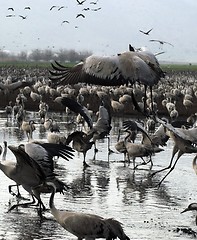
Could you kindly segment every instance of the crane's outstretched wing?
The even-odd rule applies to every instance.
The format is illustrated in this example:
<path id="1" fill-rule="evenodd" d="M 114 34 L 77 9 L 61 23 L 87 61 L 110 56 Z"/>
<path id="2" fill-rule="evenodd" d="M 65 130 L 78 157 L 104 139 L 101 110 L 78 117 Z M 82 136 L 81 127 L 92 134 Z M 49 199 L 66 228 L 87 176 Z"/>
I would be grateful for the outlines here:
<path id="1" fill-rule="evenodd" d="M 156 116 L 155 117 L 156 122 L 160 123 L 161 124 L 167 129 L 175 134 L 175 135 L 184 140 L 191 142 L 191 138 L 186 134 L 182 131 L 181 132 L 181 128 L 177 128 L 172 126 L 171 124 L 166 122 L 167 121 L 164 121 Z"/>
<path id="2" fill-rule="evenodd" d="M 138 81 L 147 85 L 152 86 L 159 80 L 162 75 L 161 73 L 162 71 L 159 66 L 156 58 L 153 54 L 148 51 L 130 51 L 112 56 L 104 56 L 102 57 L 93 55 L 86 58 L 84 62 L 81 62 L 76 65 L 72 67 L 66 67 L 62 65 L 55 61 L 55 64 L 52 63 L 53 70 L 49 70 L 51 76 L 49 77 L 55 85 L 64 84 L 75 84 L 79 82 L 83 82 L 97 85 L 112 86 L 117 86 L 126 84 L 130 83 L 132 84 Z"/>
<path id="3" fill-rule="evenodd" d="M 117 61 L 117 57 L 101 57 L 91 56 L 87 58 L 86 59 L 86 60 L 77 64 L 72 67 L 66 67 L 55 61 L 56 65 L 52 63 L 52 66 L 55 71 L 53 71 L 49 70 L 49 71 L 51 75 L 49 78 L 54 81 L 52 82 L 57 85 L 62 84 L 75 84 L 79 82 L 85 82 L 90 84 L 110 86 L 117 86 L 125 84 L 126 82 L 121 73 L 120 69 L 118 68 Z"/>
<path id="4" fill-rule="evenodd" d="M 27 143 L 24 145 L 26 153 L 32 158 L 36 160 L 38 159 L 41 160 L 52 161 L 54 156 L 61 157 L 68 161 L 74 156 L 73 154 L 74 150 L 69 146 L 63 145 L 64 144 L 47 143 L 43 143 L 35 141 Z"/>
<path id="5" fill-rule="evenodd" d="M 69 159 L 72 159 L 74 155 L 73 152 L 75 151 L 69 146 L 67 146 L 62 144 L 46 143 L 40 143 L 41 146 L 47 151 L 49 155 L 53 157 L 56 156 L 61 157 L 66 160 L 69 161 Z"/>
<path id="6" fill-rule="evenodd" d="M 64 106 L 69 108 L 72 111 L 76 113 L 81 115 L 87 123 L 90 128 L 94 127 L 93 126 L 93 123 L 91 118 L 88 114 L 85 107 L 80 104 L 76 101 L 70 98 L 64 97 L 58 97 L 54 100 L 59 103 L 60 103 Z"/>
<path id="7" fill-rule="evenodd" d="M 152 141 L 148 133 L 143 127 L 144 126 L 140 126 L 142 125 L 138 123 L 138 122 L 130 120 L 125 121 L 123 122 L 123 126 L 125 130 L 138 131 L 139 131 L 147 136 L 150 141 L 151 143 Z"/>
<path id="8" fill-rule="evenodd" d="M 44 181 L 46 179 L 46 175 L 42 168 L 34 159 L 30 157 L 20 145 L 17 147 L 10 145 L 7 147 L 12 151 L 16 158 L 17 164 L 17 166 L 20 170 L 21 168 L 24 169 L 31 169 L 31 172 L 34 172 L 35 176 L 36 177 L 37 177 L 41 180 L 39 181 Z M 28 167 L 25 167 L 26 166 Z"/>
<path id="9" fill-rule="evenodd" d="M 80 139 L 80 141 L 85 143 L 89 141 L 92 137 L 91 135 L 87 135 L 85 132 L 81 131 L 76 131 L 72 132 L 72 133 L 68 135 L 66 142 L 67 145 L 71 143 L 70 142 L 76 139 Z"/>

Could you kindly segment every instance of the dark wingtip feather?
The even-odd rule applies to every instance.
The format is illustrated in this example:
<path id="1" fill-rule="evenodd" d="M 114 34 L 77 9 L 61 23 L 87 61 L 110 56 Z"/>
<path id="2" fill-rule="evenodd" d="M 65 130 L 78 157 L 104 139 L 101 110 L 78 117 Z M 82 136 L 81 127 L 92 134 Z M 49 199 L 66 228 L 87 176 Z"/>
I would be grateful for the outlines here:
<path id="1" fill-rule="evenodd" d="M 64 97 L 62 97 L 61 102 L 64 106 L 68 107 L 70 110 L 76 113 L 81 115 L 87 123 L 90 128 L 92 128 L 93 124 L 91 119 L 89 117 L 85 112 L 82 105 L 77 102 L 74 100 L 70 98 Z"/>

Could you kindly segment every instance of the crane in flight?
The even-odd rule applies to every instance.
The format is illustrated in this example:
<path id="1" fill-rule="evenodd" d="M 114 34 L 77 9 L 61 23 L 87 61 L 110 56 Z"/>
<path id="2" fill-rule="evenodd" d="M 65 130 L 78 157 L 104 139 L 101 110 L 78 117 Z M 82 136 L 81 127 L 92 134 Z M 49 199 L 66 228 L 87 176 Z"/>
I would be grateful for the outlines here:
<path id="1" fill-rule="evenodd" d="M 152 39 L 148 41 L 153 42 L 158 42 L 160 45 L 160 47 L 161 49 L 164 44 L 172 45 L 170 46 L 174 47 L 174 45 L 168 42 L 160 40 Z"/>
<path id="2" fill-rule="evenodd" d="M 98 56 L 92 55 L 88 57 L 83 61 L 71 67 L 69 66 L 64 66 L 58 62 L 52 63 L 52 70 L 49 70 L 50 74 L 49 78 L 51 79 L 54 85 L 58 85 L 62 84 L 66 85 L 69 84 L 86 83 L 98 85 L 109 86 L 118 86 L 126 84 L 133 84 L 137 82 L 144 85 L 145 89 L 144 97 L 145 95 L 144 103 L 145 105 L 147 88 L 149 86 L 152 100 L 152 87 L 157 84 L 159 80 L 165 76 L 164 73 L 160 67 L 159 63 L 154 54 L 146 49 L 142 48 L 136 50 L 131 46 L 129 46 L 130 51 L 128 51 L 112 56 Z"/>
<path id="3" fill-rule="evenodd" d="M 153 29 L 152 27 L 151 29 L 147 31 L 139 30 L 140 32 L 146 35 L 149 35 L 150 33 Z"/>

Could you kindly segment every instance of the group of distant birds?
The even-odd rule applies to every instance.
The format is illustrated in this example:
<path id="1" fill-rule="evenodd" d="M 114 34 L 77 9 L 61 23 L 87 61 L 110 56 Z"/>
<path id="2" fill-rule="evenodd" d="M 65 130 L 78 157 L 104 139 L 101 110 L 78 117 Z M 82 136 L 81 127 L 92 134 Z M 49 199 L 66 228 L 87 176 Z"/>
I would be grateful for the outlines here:
<path id="1" fill-rule="evenodd" d="M 59 11 L 65 8 L 67 8 L 66 6 L 62 6 L 52 5 L 49 10 L 50 11 L 54 11 L 52 10 L 57 9 L 57 11 Z M 81 10 L 84 12 L 84 11 L 88 11 L 90 10 L 95 12 L 101 10 L 101 7 L 93 8 L 87 7 L 85 7 Z M 85 14 L 81 12 L 76 15 L 76 18 L 84 18 L 86 17 Z M 86 0 L 81 1 L 77 0 L 76 0 L 77 4 L 77 5 L 82 6 L 83 6 L 84 3 L 85 5 Z M 5 16 L 9 18 L 16 17 L 16 15 L 14 14 L 9 14 Z M 90 5 L 96 5 L 98 2 L 98 0 L 94 1 L 89 2 Z M 63 20 L 61 24 L 62 26 L 65 23 L 70 23 L 70 21 L 68 20 Z M 6 10 L 14 12 L 16 10 L 12 7 L 10 7 Z M 17 15 L 24 20 L 27 19 L 27 16 L 21 15 Z M 26 6 L 25 8 L 24 6 L 24 10 L 31 10 L 31 7 L 30 6 Z M 77 26 L 74 27 L 77 28 Z"/>
<path id="2" fill-rule="evenodd" d="M 27 16 L 22 15 L 18 15 L 19 17 L 23 19 L 23 20 L 27 18 Z M 6 15 L 6 17 L 13 17 L 17 16 L 13 14 L 10 14 Z M 13 7 L 9 7 L 8 10 L 9 11 L 13 11 L 14 12 L 15 11 Z M 23 8 L 25 9 L 23 10 L 30 10 L 32 9 L 28 6 Z"/>
<path id="3" fill-rule="evenodd" d="M 119 139 L 115 147 L 117 151 L 124 154 L 124 164 L 133 160 L 133 169 L 135 170 L 139 167 L 135 163 L 135 159 L 140 156 L 143 165 L 151 163 L 150 172 L 154 164 L 152 156 L 162 151 L 169 138 L 173 139 L 174 145 L 172 155 L 169 166 L 151 173 L 152 177 L 159 172 L 168 171 L 158 185 L 158 187 L 173 170 L 181 156 L 186 153 L 197 153 L 197 149 L 195 145 L 197 143 L 195 122 L 183 121 L 176 120 L 171 122 L 158 116 L 153 104 L 154 100 L 152 89 L 161 79 L 165 78 L 165 74 L 161 68 L 154 54 L 146 49 L 136 49 L 130 45 L 128 51 L 112 56 L 102 57 L 93 55 L 72 67 L 68 67 L 56 62 L 52 64 L 52 69 L 49 77 L 52 85 L 58 87 L 82 83 L 95 85 L 112 86 L 132 86 L 133 90 L 131 94 L 133 105 L 138 112 L 139 116 L 154 123 L 159 127 L 152 134 L 145 129 L 139 122 L 130 120 L 123 122 L 123 130 L 125 134 L 123 140 Z M 100 216 L 76 212 L 64 211 L 60 211 L 55 208 L 54 201 L 55 193 L 65 191 L 67 186 L 61 181 L 57 177 L 54 173 L 54 165 L 53 158 L 56 156 L 69 160 L 73 158 L 73 149 L 83 153 L 83 158 L 84 170 L 89 166 L 86 161 L 86 153 L 94 144 L 95 148 L 95 153 L 97 152 L 96 141 L 99 139 L 109 138 L 111 127 L 111 120 L 110 109 L 105 97 L 101 97 L 97 120 L 93 123 L 90 113 L 86 107 L 78 101 L 62 95 L 54 98 L 55 102 L 59 103 L 82 117 L 88 126 L 88 131 L 74 130 L 67 138 L 59 140 L 59 143 L 34 141 L 32 134 L 34 130 L 34 122 L 26 122 L 29 129 L 23 128 L 28 134 L 28 143 L 17 146 L 7 146 L 16 156 L 17 164 L 12 162 L 11 164 L 5 160 L 0 163 L 1 170 L 18 185 L 22 185 L 25 190 L 31 195 L 33 199 L 31 203 L 25 203 L 25 206 L 30 204 L 35 203 L 35 199 L 38 201 L 41 213 L 45 208 L 39 195 L 44 192 L 51 192 L 49 204 L 52 213 L 58 222 L 67 230 L 73 234 L 79 239 L 94 239 L 99 238 L 128 240 L 129 238 L 124 232 L 119 222 L 112 219 L 105 219 Z M 135 85 L 137 82 L 144 85 L 144 102 L 142 108 L 138 103 L 134 95 Z M 142 143 L 136 143 L 136 137 L 139 132 L 143 135 Z M 150 104 L 147 109 L 147 87 L 150 87 Z M 196 157 L 193 161 L 193 166 L 196 170 Z M 10 208 L 10 212 L 19 205 L 15 205 Z M 195 209 L 195 205 L 193 205 L 187 210 Z M 17 88 L 24 87 L 21 82 Z M 21 129 L 23 125 L 24 118 L 20 124 Z M 40 110 L 45 108 L 45 105 L 40 106 Z M 50 124 L 51 132 L 55 131 Z M 110 152 L 109 144 L 107 151 Z M 150 159 L 144 160 L 145 156 Z M 72 147 L 69 146 L 72 141 Z M 32 87 L 30 83 L 28 87 Z M 177 153 L 175 161 L 174 158 Z"/>
<path id="4" fill-rule="evenodd" d="M 151 39 L 148 41 L 153 42 L 158 42 L 160 45 L 161 50 L 163 48 L 161 47 L 165 44 L 167 44 L 173 47 L 174 47 L 174 45 L 166 41 L 155 39 Z M 150 35 L 150 32 L 154 29 L 152 28 L 146 31 L 142 30 L 138 30 L 145 35 Z M 162 53 L 164 53 L 163 51 Z"/>

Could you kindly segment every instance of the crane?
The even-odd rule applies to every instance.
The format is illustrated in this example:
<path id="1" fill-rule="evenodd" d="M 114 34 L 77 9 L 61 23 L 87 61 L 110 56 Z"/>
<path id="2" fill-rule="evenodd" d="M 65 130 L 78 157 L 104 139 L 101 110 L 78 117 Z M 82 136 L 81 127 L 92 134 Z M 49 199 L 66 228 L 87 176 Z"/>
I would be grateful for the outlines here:
<path id="1" fill-rule="evenodd" d="M 92 159 L 95 159 L 95 156 L 98 151 L 98 150 L 96 147 L 96 141 L 100 139 L 103 139 L 107 137 L 108 141 L 108 156 L 111 151 L 110 148 L 110 141 L 109 136 L 108 136 L 112 128 L 111 123 L 111 116 L 109 106 L 107 102 L 103 100 L 102 99 L 100 106 L 99 105 L 98 117 L 97 121 L 93 124 L 93 126 L 87 133 L 88 135 L 92 135 L 93 133 L 92 139 L 93 137 L 94 147 L 94 158 Z"/>
<path id="2" fill-rule="evenodd" d="M 86 162 L 86 157 L 87 151 L 91 149 L 94 142 L 92 141 L 90 141 L 93 136 L 93 134 L 89 134 L 89 135 L 82 131 L 76 131 L 68 135 L 68 136 L 66 140 L 66 145 L 69 145 L 70 142 L 72 142 L 72 147 L 78 152 L 82 152 L 83 154 L 83 164 L 84 168 L 89 167 L 89 166 Z"/>
<path id="3" fill-rule="evenodd" d="M 197 211 L 197 203 L 190 203 L 192 204 L 188 204 L 190 205 L 180 213 L 184 213 L 190 211 Z M 196 220 L 195 221 L 197 226 L 197 215 L 196 217 Z"/>
<path id="4" fill-rule="evenodd" d="M 78 212 L 75 212 L 67 210 L 59 210 L 55 207 L 54 200 L 56 189 L 55 185 L 51 182 L 47 181 L 46 184 L 47 185 L 51 187 L 51 195 L 49 200 L 49 204 L 52 215 L 53 215 L 58 223 L 65 229 L 69 232 L 76 236 L 78 240 L 87 239 L 94 239 L 98 238 L 111 239 L 116 239 L 117 237 L 121 240 L 128 240 L 130 239 L 125 233 L 122 227 L 120 222 L 112 218 L 110 218 L 106 219 L 100 216 L 94 214 L 90 214 Z"/>
<path id="5" fill-rule="evenodd" d="M 99 105 L 98 117 L 97 121 L 94 124 L 87 108 L 83 106 L 79 103 L 73 99 L 66 97 L 58 97 L 54 100 L 59 103 L 60 103 L 66 107 L 67 107 L 72 111 L 81 115 L 87 123 L 89 127 L 89 131 L 87 131 L 88 138 L 86 135 L 86 139 L 86 140 L 83 139 L 87 145 L 87 142 L 89 146 L 88 149 L 90 147 L 92 143 L 88 143 L 91 138 L 93 138 L 94 148 L 94 153 L 98 152 L 98 150 L 96 147 L 96 142 L 98 139 L 102 139 L 106 137 L 109 133 L 112 127 L 111 126 L 111 119 L 110 110 L 108 105 L 103 99 L 101 102 L 100 107 Z M 109 147 L 109 137 L 108 140 L 108 150 L 110 150 Z M 77 138 L 79 139 L 79 132 Z M 75 139 L 76 139 L 76 135 L 75 134 Z M 78 150 L 80 149 L 77 146 Z M 86 165 L 87 166 L 85 162 L 83 163 Z M 70 141 L 67 142 L 71 142 L 71 139 Z M 94 157 L 95 159 L 95 154 Z"/>
<path id="6" fill-rule="evenodd" d="M 125 130 L 128 134 L 125 138 L 123 142 L 127 152 L 128 156 L 133 158 L 134 169 L 136 169 L 138 166 L 135 166 L 135 158 L 137 157 L 141 157 L 143 161 L 142 165 L 143 164 L 148 164 L 146 163 L 151 162 L 151 169 L 153 165 L 152 160 L 152 155 L 158 152 L 163 151 L 163 149 L 159 148 L 159 146 L 158 141 L 156 141 L 158 138 L 156 134 L 154 137 L 149 135 L 147 131 L 136 121 L 130 120 L 128 120 L 123 122 L 124 132 Z M 131 137 L 133 134 L 134 133 L 136 138 L 136 136 L 138 132 L 141 132 L 142 134 L 142 139 L 141 143 L 134 143 L 134 141 Z M 143 158 L 145 156 L 150 157 L 150 160 L 147 162 L 145 162 Z M 132 139 L 133 141 L 133 142 L 129 141 L 129 139 Z"/>
<path id="7" fill-rule="evenodd" d="M 139 165 L 135 165 L 135 161 L 136 157 L 140 157 L 143 161 L 142 165 L 143 164 L 148 164 L 146 163 L 151 162 L 151 167 L 153 166 L 151 157 L 154 152 L 154 151 L 151 145 L 147 145 L 139 143 L 134 143 L 127 140 L 128 139 L 129 139 L 132 132 L 132 131 L 128 129 L 125 131 L 129 134 L 125 137 L 124 141 L 124 145 L 126 149 L 128 157 L 128 161 L 130 165 L 130 159 L 132 156 L 133 162 L 133 169 L 135 170 L 138 166 Z M 147 156 L 146 157 L 150 156 L 150 160 L 147 162 L 144 161 L 143 157 Z"/>
<path id="8" fill-rule="evenodd" d="M 118 86 L 126 84 L 134 84 L 136 81 L 145 86 L 145 100 L 146 98 L 147 86 L 151 87 L 150 88 L 151 96 L 152 101 L 152 87 L 157 84 L 160 79 L 165 76 L 164 73 L 160 67 L 159 63 L 154 54 L 146 49 L 142 48 L 136 50 L 131 46 L 128 48 L 131 50 L 112 56 L 98 56 L 92 55 L 88 57 L 83 61 L 77 64 L 72 67 L 64 66 L 56 61 L 52 65 L 53 70 L 49 70 L 50 74 L 49 78 L 51 79 L 54 85 L 65 84 L 75 84 L 79 82 L 83 82 L 91 84 L 107 86 Z"/>
<path id="9" fill-rule="evenodd" d="M 148 34 L 154 29 L 152 28 L 147 31 L 139 30 L 140 32 L 146 35 L 150 35 Z"/>
<path id="10" fill-rule="evenodd" d="M 23 132 L 24 131 L 27 137 L 28 141 L 31 141 L 33 137 L 33 131 L 37 130 L 36 129 L 35 124 L 36 124 L 34 120 L 25 121 L 23 120 L 21 125 L 20 128 Z"/>
<path id="11" fill-rule="evenodd" d="M 11 166 L 9 167 L 15 166 L 15 162 L 12 162 L 8 160 L 6 160 L 7 152 L 7 141 L 4 141 L 3 143 L 4 147 L 0 146 L 0 154 L 2 154 L 2 162 L 0 164 L 0 169 L 3 171 L 4 168 L 6 168 L 6 166 Z M 15 185 L 9 185 L 8 187 L 9 193 L 15 196 L 20 197 L 21 197 L 21 195 L 19 191 L 19 185 L 17 184 L 13 184 Z M 17 194 L 16 194 L 12 191 L 12 187 L 13 187 L 16 186 L 17 188 Z"/>
<path id="12" fill-rule="evenodd" d="M 197 148 L 193 145 L 197 143 L 197 129 L 195 128 L 187 129 L 174 127 L 173 125 L 155 116 L 155 120 L 159 123 L 163 125 L 166 130 L 166 134 L 173 140 L 174 144 L 172 152 L 172 154 L 170 162 L 168 166 L 162 169 L 156 171 L 150 176 L 153 176 L 158 173 L 169 169 L 169 170 L 159 183 L 158 186 L 159 187 L 166 177 L 172 172 L 181 156 L 186 153 L 197 153 Z M 176 154 L 177 154 L 177 157 L 173 164 L 173 160 Z"/>
<path id="13" fill-rule="evenodd" d="M 72 111 L 76 113 L 81 115 L 87 123 L 90 128 L 92 128 L 93 124 L 92 120 L 87 108 L 83 106 L 79 103 L 73 99 L 66 97 L 57 97 L 56 99 L 55 97 L 55 102 L 60 103 L 64 106 L 69 108 Z"/>
<path id="14" fill-rule="evenodd" d="M 30 143 L 30 142 L 24 145 L 15 146 L 9 145 L 8 147 L 16 157 L 16 162 L 12 162 L 7 164 L 0 163 L 0 167 L 6 176 L 15 181 L 17 185 L 21 185 L 32 197 L 32 202 L 30 202 L 13 205 L 9 210 L 10 211 L 19 206 L 27 206 L 34 203 L 36 198 L 40 206 L 40 212 L 45 209 L 45 207 L 41 200 L 40 195 L 41 192 L 46 192 L 49 190 L 38 187 L 46 178 L 52 179 L 52 180 L 56 185 L 57 190 L 61 193 L 65 189 L 66 185 L 55 176 L 54 171 L 53 160 L 52 160 L 54 156 L 60 156 L 68 161 L 73 155 L 73 150 L 68 146 L 63 145 L 59 144 L 41 143 Z"/>

